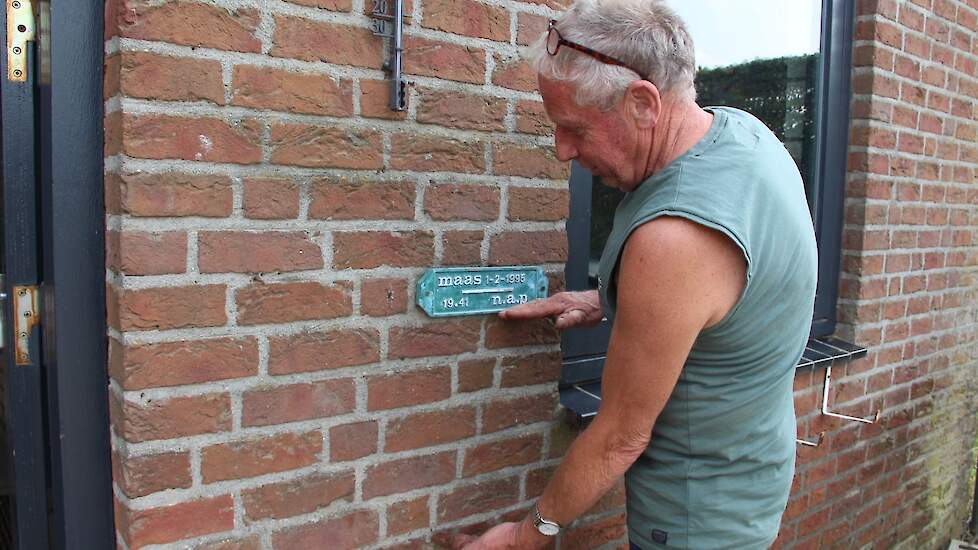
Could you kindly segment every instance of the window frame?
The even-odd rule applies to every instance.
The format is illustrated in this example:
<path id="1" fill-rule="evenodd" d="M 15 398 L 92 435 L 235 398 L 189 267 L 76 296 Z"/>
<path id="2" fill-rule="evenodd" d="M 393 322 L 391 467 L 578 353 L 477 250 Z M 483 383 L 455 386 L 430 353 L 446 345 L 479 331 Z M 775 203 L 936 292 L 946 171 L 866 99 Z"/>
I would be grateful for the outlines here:
<path id="1" fill-rule="evenodd" d="M 810 201 L 819 253 L 818 282 L 811 332 L 811 337 L 826 337 L 835 333 L 840 266 L 850 114 L 851 58 L 855 13 L 855 0 L 823 0 L 821 12 L 823 29 L 820 40 L 821 58 L 819 62 L 817 109 L 818 115 L 814 187 Z M 567 290 L 589 290 L 588 279 L 592 186 L 597 180 L 591 173 L 574 161 L 569 182 L 570 192 L 570 214 L 567 222 L 568 254 L 565 271 Z M 567 385 L 600 378 L 610 334 L 610 323 L 605 319 L 600 326 L 588 329 L 571 329 L 563 332 L 561 341 L 564 365 L 561 383 Z"/>

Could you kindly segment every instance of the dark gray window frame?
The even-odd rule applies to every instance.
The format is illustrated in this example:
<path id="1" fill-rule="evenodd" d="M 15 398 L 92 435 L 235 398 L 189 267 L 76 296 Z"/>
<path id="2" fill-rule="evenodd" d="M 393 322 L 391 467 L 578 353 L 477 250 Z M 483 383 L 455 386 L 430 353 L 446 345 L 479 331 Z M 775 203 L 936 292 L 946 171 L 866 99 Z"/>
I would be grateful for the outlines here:
<path id="1" fill-rule="evenodd" d="M 822 0 L 823 27 L 819 76 L 817 159 L 814 191 L 810 198 L 819 250 L 819 274 L 811 337 L 827 337 L 835 332 L 839 281 L 849 126 L 849 109 L 851 85 L 851 55 L 855 14 L 855 0 Z M 587 290 L 591 207 L 591 192 L 594 176 L 574 162 L 570 180 L 571 203 L 567 229 L 569 244 L 565 275 L 567 290 Z M 564 367 L 561 383 L 567 385 L 600 378 L 610 332 L 610 325 L 605 320 L 599 328 L 566 330 L 562 336 Z"/>

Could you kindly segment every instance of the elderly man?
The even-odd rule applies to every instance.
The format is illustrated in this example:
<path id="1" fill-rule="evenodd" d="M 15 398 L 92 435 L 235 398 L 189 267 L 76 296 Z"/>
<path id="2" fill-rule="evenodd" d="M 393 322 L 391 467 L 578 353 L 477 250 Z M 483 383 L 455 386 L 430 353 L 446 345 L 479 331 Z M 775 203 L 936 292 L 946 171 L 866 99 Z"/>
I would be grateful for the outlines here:
<path id="1" fill-rule="evenodd" d="M 634 549 L 766 548 L 775 540 L 792 482 L 796 432 L 792 391 L 793 372 L 809 333 L 816 285 L 817 259 L 815 238 L 799 172 L 784 146 L 760 121 L 741 111 L 721 107 L 704 109 L 695 104 L 693 44 L 683 23 L 661 0 L 579 0 L 530 52 L 547 113 L 556 126 L 556 152 L 561 161 L 576 160 L 610 186 L 626 191 L 601 259 L 598 291 L 563 293 L 500 313 L 504 319 L 555 318 L 557 328 L 592 325 L 605 316 L 614 322 L 602 379 L 602 402 L 595 420 L 576 440 L 526 520 L 497 526 L 479 538 L 460 536 L 455 545 L 473 550 L 544 547 L 565 526 L 592 507 L 623 475 L 626 483 L 628 535 Z"/>

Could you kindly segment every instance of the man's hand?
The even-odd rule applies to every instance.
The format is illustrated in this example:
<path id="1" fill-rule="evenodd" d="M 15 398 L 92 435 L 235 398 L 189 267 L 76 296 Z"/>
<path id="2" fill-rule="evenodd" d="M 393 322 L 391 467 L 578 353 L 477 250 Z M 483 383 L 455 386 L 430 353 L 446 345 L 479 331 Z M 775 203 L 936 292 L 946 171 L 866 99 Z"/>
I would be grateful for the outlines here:
<path id="1" fill-rule="evenodd" d="M 597 325 L 602 320 L 603 316 L 597 289 L 592 291 L 561 292 L 542 300 L 537 300 L 501 311 L 498 316 L 505 320 L 528 320 L 549 317 L 554 317 L 556 329 L 564 329 L 578 327 L 587 327 Z"/>
<path id="2" fill-rule="evenodd" d="M 456 535 L 452 540 L 453 550 L 531 550 L 542 548 L 553 541 L 550 537 L 546 537 L 538 533 L 527 519 L 522 522 L 500 524 L 490 529 L 479 537 L 463 534 Z"/>
<path id="3" fill-rule="evenodd" d="M 519 531 L 520 523 L 503 523 L 492 528 L 479 537 L 471 535 L 461 534 L 456 535 L 452 541 L 453 550 L 520 550 L 517 539 Z"/>

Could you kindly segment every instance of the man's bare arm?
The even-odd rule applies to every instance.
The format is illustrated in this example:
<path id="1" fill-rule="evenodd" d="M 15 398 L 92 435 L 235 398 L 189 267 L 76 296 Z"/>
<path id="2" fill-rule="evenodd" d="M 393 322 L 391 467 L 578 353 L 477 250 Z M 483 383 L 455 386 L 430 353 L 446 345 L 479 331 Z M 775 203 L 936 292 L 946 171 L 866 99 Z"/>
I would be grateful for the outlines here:
<path id="1" fill-rule="evenodd" d="M 592 507 L 603 494 L 608 491 L 647 447 L 656 420 L 671 394 L 690 349 L 701 330 L 716 323 L 734 306 L 742 291 L 745 279 L 745 263 L 742 254 L 733 242 L 721 234 L 680 218 L 660 218 L 637 229 L 628 240 L 619 266 L 617 315 L 612 333 L 602 381 L 602 402 L 596 419 L 575 441 L 538 502 L 544 516 L 565 526 Z M 517 547 L 535 548 L 545 545 L 548 541 L 536 532 L 529 520 L 520 525 Z"/>

